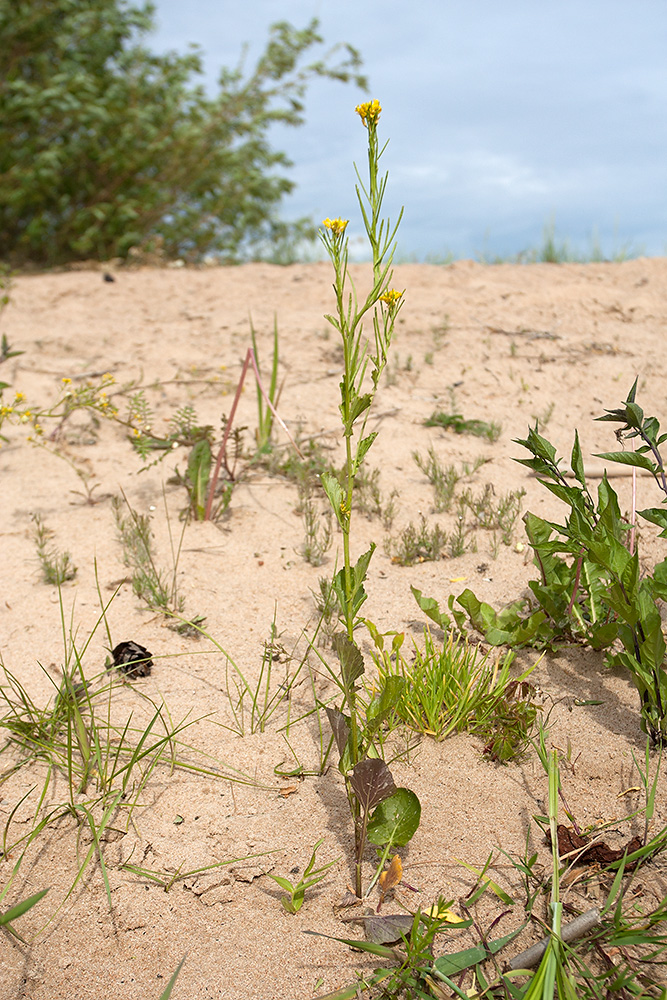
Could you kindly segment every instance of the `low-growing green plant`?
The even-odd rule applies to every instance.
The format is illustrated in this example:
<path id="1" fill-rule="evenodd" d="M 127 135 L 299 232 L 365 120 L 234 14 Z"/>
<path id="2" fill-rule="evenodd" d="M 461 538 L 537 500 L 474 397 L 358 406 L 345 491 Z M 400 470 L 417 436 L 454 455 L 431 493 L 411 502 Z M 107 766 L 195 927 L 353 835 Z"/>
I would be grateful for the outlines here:
<path id="1" fill-rule="evenodd" d="M 397 677 L 403 681 L 394 706 L 395 717 L 418 732 L 441 740 L 453 733 L 466 731 L 481 737 L 485 743 L 484 755 L 503 763 L 519 755 L 526 748 L 536 721 L 538 709 L 533 700 L 534 691 L 527 681 L 535 664 L 515 679 L 510 671 L 515 655 L 511 652 L 500 658 L 480 654 L 479 650 L 451 634 L 442 645 L 436 643 L 430 631 L 425 628 L 422 646 L 414 642 L 409 662 L 403 651 L 404 634 L 393 635 L 391 651 L 385 649 L 385 637 L 372 628 L 380 687 L 390 678 Z"/>
<path id="2" fill-rule="evenodd" d="M 258 381 L 256 385 L 257 399 L 257 413 L 258 417 L 256 435 L 257 452 L 261 454 L 270 450 L 274 419 L 274 412 L 278 404 L 282 386 L 278 387 L 279 351 L 279 343 L 277 319 L 274 315 L 274 330 L 271 373 L 267 391 L 268 400 L 265 401 L 261 385 Z M 252 345 L 258 370 L 261 372 L 255 329 L 250 319 L 250 325 Z"/>
<path id="3" fill-rule="evenodd" d="M 369 472 L 362 465 L 356 474 L 354 503 L 357 510 L 370 518 L 375 517 L 379 518 L 385 530 L 390 530 L 396 515 L 396 500 L 399 495 L 397 489 L 392 489 L 388 497 L 384 497 L 379 484 L 380 474 L 380 469 L 376 468 Z"/>
<path id="4" fill-rule="evenodd" d="M 465 419 L 460 413 L 446 413 L 436 411 L 424 422 L 427 427 L 439 426 L 447 430 L 451 430 L 458 434 L 467 434 L 483 438 L 493 443 L 498 440 L 502 431 L 502 426 L 496 422 L 488 422 L 477 419 Z"/>
<path id="5" fill-rule="evenodd" d="M 262 660 L 256 683 L 251 683 L 233 659 L 214 637 L 202 628 L 197 629 L 225 658 L 226 691 L 234 724 L 230 729 L 241 737 L 248 733 L 264 732 L 269 721 L 280 706 L 290 699 L 292 689 L 298 678 L 303 665 L 303 660 L 293 670 L 291 664 L 294 656 L 285 649 L 281 642 L 276 619 L 277 611 L 274 611 L 268 638 L 263 644 Z M 274 664 L 280 665 L 280 679 L 276 680 Z"/>
<path id="6" fill-rule="evenodd" d="M 43 582 L 59 587 L 65 582 L 73 580 L 77 573 L 77 568 L 72 561 L 71 554 L 67 551 L 61 552 L 49 545 L 54 535 L 53 531 L 47 527 L 39 514 L 35 513 L 32 518 L 34 525 L 34 537 L 37 553 L 41 567 Z"/>
<path id="7" fill-rule="evenodd" d="M 402 530 L 397 539 L 388 539 L 386 546 L 387 553 L 391 556 L 392 562 L 402 566 L 408 566 L 427 561 L 435 561 L 441 558 L 447 541 L 447 534 L 437 523 L 432 529 L 428 525 L 427 519 L 421 514 L 418 527 L 412 521 Z"/>
<path id="8" fill-rule="evenodd" d="M 177 569 L 183 537 L 183 531 L 176 550 L 174 547 L 165 499 L 165 509 L 172 547 L 172 559 L 173 565 L 171 574 L 158 567 L 153 550 L 153 534 L 150 517 L 146 514 L 140 514 L 132 508 L 123 493 L 122 499 L 117 496 L 112 498 L 111 503 L 119 539 L 122 546 L 125 565 L 131 570 L 133 590 L 138 597 L 146 602 L 151 609 L 159 610 L 168 615 L 180 615 L 184 606 L 184 599 L 178 594 L 177 583 Z"/>
<path id="9" fill-rule="evenodd" d="M 302 550 L 303 558 L 310 564 L 314 566 L 322 566 L 326 553 L 333 543 L 332 515 L 329 507 L 322 511 L 313 493 L 313 485 L 309 478 L 304 478 L 299 485 L 300 511 L 303 523 L 305 537 Z"/>
<path id="10" fill-rule="evenodd" d="M 340 857 L 315 868 L 317 851 L 323 842 L 323 837 L 315 844 L 309 861 L 299 881 L 294 883 L 285 877 L 277 876 L 267 872 L 268 876 L 280 886 L 288 895 L 281 897 L 281 904 L 287 913 L 296 914 L 303 905 L 306 893 L 325 878 L 328 871 L 339 862 Z"/>
<path id="11" fill-rule="evenodd" d="M 432 445 L 428 451 L 428 455 L 426 459 L 417 451 L 413 452 L 414 461 L 430 482 L 434 491 L 434 508 L 436 512 L 450 511 L 454 497 L 456 488 L 461 476 L 453 464 L 443 467 Z"/>
<path id="12" fill-rule="evenodd" d="M 379 101 L 368 101 L 356 108 L 368 135 L 368 180 L 366 185 L 358 175 L 357 196 L 372 258 L 372 286 L 365 298 L 360 299 L 348 272 L 349 244 L 346 234 L 347 219 L 324 219 L 321 237 L 334 269 L 335 312 L 325 318 L 339 333 L 343 349 L 343 374 L 340 384 L 340 412 L 346 457 L 341 478 L 324 471 L 321 481 L 343 536 L 343 564 L 332 581 L 341 610 L 342 631 L 333 637 L 333 648 L 339 663 L 339 671 L 328 668 L 342 695 L 340 707 L 326 709 L 334 737 L 354 827 L 355 853 L 355 892 L 362 897 L 362 865 L 367 841 L 387 851 L 410 840 L 419 825 L 420 805 L 417 796 L 406 788 L 397 788 L 386 762 L 373 756 L 374 736 L 391 710 L 400 682 L 395 678 L 378 697 L 376 716 L 363 719 L 357 699 L 359 679 L 365 671 L 364 659 L 353 633 L 363 621 L 359 613 L 366 598 L 364 585 L 375 544 L 353 562 L 351 551 L 351 524 L 357 475 L 378 433 L 365 433 L 369 413 L 388 358 L 396 317 L 401 307 L 403 293 L 391 288 L 394 239 L 401 216 L 395 225 L 382 218 L 382 204 L 388 178 L 377 173 L 384 148 L 379 147 L 378 126 L 381 110 Z M 364 322 L 371 324 L 371 334 L 364 335 Z"/>
<path id="13" fill-rule="evenodd" d="M 508 546 L 512 543 L 514 527 L 522 507 L 522 499 L 525 495 L 525 489 L 520 489 L 502 494 L 497 498 L 492 484 L 486 484 L 479 494 L 474 494 L 471 489 L 466 489 L 460 496 L 461 504 L 470 511 L 474 519 L 475 527 L 492 532 L 495 536 L 498 532 L 503 544 Z"/>
<path id="14" fill-rule="evenodd" d="M 516 460 L 532 470 L 540 482 L 571 509 L 564 524 L 546 520 L 528 511 L 523 520 L 540 577 L 528 583 L 533 600 L 518 600 L 497 612 L 467 589 L 455 600 L 465 611 L 455 610 L 452 596 L 448 605 L 457 627 L 463 628 L 467 617 L 492 645 L 553 647 L 578 641 L 605 652 L 607 664 L 628 670 L 639 693 L 642 727 L 656 744 L 667 744 L 667 650 L 657 601 L 667 599 L 667 559 L 658 563 L 650 573 L 640 574 L 639 556 L 631 525 L 621 515 L 618 498 L 605 475 L 599 485 L 596 502 L 587 486 L 582 454 L 577 432 L 570 459 L 575 482 L 568 481 L 551 443 L 531 428 L 525 440 L 518 440 L 533 456 Z M 667 439 L 655 417 L 646 417 L 635 401 L 636 380 L 623 406 L 607 412 L 600 420 L 620 423 L 617 436 L 640 439 L 636 451 L 607 452 L 597 457 L 650 471 L 667 504 L 667 478 L 659 448 Z M 661 529 L 660 537 L 667 537 L 667 510 L 663 507 L 642 509 L 638 514 Z M 448 628 L 452 619 L 438 609 L 434 619 Z"/>

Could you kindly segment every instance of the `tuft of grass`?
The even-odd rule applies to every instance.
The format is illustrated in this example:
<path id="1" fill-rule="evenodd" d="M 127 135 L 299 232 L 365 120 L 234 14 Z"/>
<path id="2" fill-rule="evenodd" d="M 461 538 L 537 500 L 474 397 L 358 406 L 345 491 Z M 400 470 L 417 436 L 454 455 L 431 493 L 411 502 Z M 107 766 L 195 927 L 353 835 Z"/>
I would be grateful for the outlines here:
<path id="1" fill-rule="evenodd" d="M 53 536 L 53 531 L 47 527 L 39 514 L 35 513 L 32 517 L 34 525 L 34 537 L 37 553 L 41 567 L 43 582 L 59 587 L 64 583 L 73 580 L 76 576 L 77 570 L 68 551 L 60 552 L 53 547 L 49 547 L 49 543 Z"/>
<path id="2" fill-rule="evenodd" d="M 417 527 L 411 521 L 395 540 L 389 539 L 385 547 L 393 562 L 402 566 L 408 566 L 427 561 L 435 561 L 441 558 L 447 541 L 447 534 L 439 525 L 429 528 L 426 518 L 420 514 L 420 522 Z"/>
<path id="3" fill-rule="evenodd" d="M 61 593 L 60 608 L 65 657 L 58 682 L 44 672 L 55 690 L 46 704 L 38 704 L 16 676 L 0 662 L 0 728 L 6 736 L 0 751 L 3 766 L 0 779 L 30 768 L 30 788 L 11 809 L 2 829 L 1 859 L 14 862 L 0 899 L 8 892 L 28 855 L 39 849 L 39 841 L 44 831 L 69 821 L 89 835 L 89 845 L 84 857 L 77 856 L 77 872 L 58 908 L 69 898 L 95 859 L 99 865 L 110 907 L 111 893 L 104 853 L 105 834 L 135 822 L 145 787 L 158 768 L 183 769 L 194 773 L 236 781 L 250 781 L 237 771 L 197 765 L 183 756 L 183 749 L 192 752 L 179 738 L 182 732 L 197 720 L 186 717 L 175 724 L 164 702 L 157 704 L 145 694 L 132 689 L 136 703 L 127 718 L 117 713 L 113 693 L 118 686 L 104 669 L 91 675 L 84 667 L 84 659 L 98 629 L 103 621 L 111 648 L 112 642 L 106 615 L 110 602 L 104 605 L 94 629 L 84 643 L 78 644 L 74 629 L 66 623 Z M 43 779 L 35 781 L 35 774 L 41 770 Z M 65 794 L 53 795 L 62 786 Z"/>
<path id="4" fill-rule="evenodd" d="M 467 434 L 486 439 L 492 443 L 498 440 L 503 427 L 498 423 L 474 419 L 465 419 L 460 413 L 447 413 L 435 411 L 424 423 L 426 427 L 439 426 L 447 430 L 451 430 L 457 434 Z"/>
<path id="5" fill-rule="evenodd" d="M 376 645 L 375 659 L 381 683 L 393 676 L 404 681 L 394 705 L 395 716 L 417 732 L 441 740 L 455 732 L 466 731 L 481 737 L 486 742 L 484 753 L 491 759 L 504 762 L 517 757 L 526 749 L 536 721 L 538 708 L 531 699 L 535 691 L 527 681 L 534 665 L 515 679 L 510 672 L 515 655 L 511 652 L 494 659 L 450 634 L 442 646 L 435 642 L 429 629 L 425 629 L 423 647 L 414 644 L 412 660 L 409 664 L 399 643 L 394 644 L 393 657 Z"/>

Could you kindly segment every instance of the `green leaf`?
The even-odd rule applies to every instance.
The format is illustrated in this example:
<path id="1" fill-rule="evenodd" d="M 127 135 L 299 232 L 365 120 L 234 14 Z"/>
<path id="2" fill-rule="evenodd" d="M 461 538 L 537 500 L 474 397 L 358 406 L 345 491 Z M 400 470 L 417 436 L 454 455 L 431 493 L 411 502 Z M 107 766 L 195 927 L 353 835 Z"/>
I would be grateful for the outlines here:
<path id="1" fill-rule="evenodd" d="M 639 515 L 648 521 L 657 525 L 663 529 L 660 533 L 658 537 L 667 537 L 667 509 L 663 508 L 648 508 L 637 512 Z"/>
<path id="2" fill-rule="evenodd" d="M 356 473 L 362 464 L 367 453 L 378 435 L 378 432 L 372 432 L 360 441 L 356 454 L 354 462 L 354 473 L 356 476 Z"/>
<path id="3" fill-rule="evenodd" d="M 355 397 L 352 403 L 348 417 L 344 425 L 344 433 L 346 437 L 350 437 L 353 431 L 353 425 L 361 414 L 371 406 L 372 400 L 372 396 L 369 392 Z"/>
<path id="4" fill-rule="evenodd" d="M 347 519 L 343 512 L 344 502 L 344 493 L 339 481 L 334 475 L 328 472 L 322 472 L 321 477 L 322 484 L 328 498 L 339 525 L 343 529 L 347 529 Z"/>
<path id="5" fill-rule="evenodd" d="M 5 926 L 10 924 L 29 910 L 39 902 L 47 893 L 50 889 L 44 889 L 34 894 L 0 914 L 0 926 Z"/>
<path id="6" fill-rule="evenodd" d="M 171 996 L 173 988 L 179 975 L 185 961 L 185 955 L 179 963 L 171 977 L 165 989 L 160 996 L 159 1000 L 168 1000 Z"/>
<path id="7" fill-rule="evenodd" d="M 411 585 L 411 591 L 418 605 L 425 614 L 430 619 L 439 627 L 446 630 L 451 626 L 451 618 L 446 613 L 441 611 L 438 602 L 433 598 L 423 596 L 421 591 L 415 587 Z"/>
<path id="8" fill-rule="evenodd" d="M 595 457 L 620 464 L 644 469 L 650 472 L 654 471 L 654 463 L 644 455 L 636 451 L 619 451 L 595 454 Z"/>
<path id="9" fill-rule="evenodd" d="M 578 432 L 575 431 L 575 437 L 571 457 L 571 463 L 572 469 L 576 478 L 584 488 L 586 485 L 584 465 L 579 440 Z"/>
<path id="10" fill-rule="evenodd" d="M 394 794 L 380 803 L 374 811 L 368 824 L 367 835 L 369 841 L 379 846 L 390 845 L 404 845 L 408 843 L 418 828 L 420 820 L 421 808 L 419 800 L 415 793 L 405 788 L 398 788 Z"/>
<path id="11" fill-rule="evenodd" d="M 486 947 L 482 945 L 471 947 L 455 953 L 445 955 L 437 959 L 434 963 L 435 972 L 442 976 L 452 977 L 478 964 L 487 960 L 490 955 L 496 954 L 516 937 L 524 928 L 527 924 L 523 923 L 519 928 L 500 938 L 487 942 Z"/>
<path id="12" fill-rule="evenodd" d="M 340 661 L 343 680 L 346 689 L 351 689 L 356 681 L 365 671 L 363 657 L 357 645 L 342 631 L 333 635 L 332 646 Z"/>
<path id="13" fill-rule="evenodd" d="M 188 470 L 187 474 L 189 482 L 193 508 L 196 520 L 204 520 L 207 497 L 212 461 L 211 447 L 208 440 L 204 439 L 195 443 L 191 450 L 188 463 Z"/>

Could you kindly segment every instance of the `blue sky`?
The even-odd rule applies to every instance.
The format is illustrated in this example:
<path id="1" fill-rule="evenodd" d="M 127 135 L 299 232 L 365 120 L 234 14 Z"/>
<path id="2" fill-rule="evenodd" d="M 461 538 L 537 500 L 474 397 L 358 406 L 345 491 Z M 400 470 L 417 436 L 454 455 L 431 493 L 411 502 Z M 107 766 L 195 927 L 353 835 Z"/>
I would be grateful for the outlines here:
<path id="1" fill-rule="evenodd" d="M 595 234 L 607 255 L 624 248 L 653 255 L 667 253 L 667 2 L 663 0 L 449 0 L 279 0 L 155 0 L 158 30 L 146 40 L 155 51 L 186 50 L 188 42 L 198 43 L 204 52 L 207 83 L 213 90 L 220 66 L 235 66 L 247 41 L 249 66 L 262 51 L 270 23 L 284 19 L 301 28 L 317 16 L 327 46 L 343 40 L 360 49 L 372 94 L 383 103 L 382 136 L 391 139 L 383 162 L 390 173 L 387 204 L 393 215 L 402 204 L 406 209 L 399 237 L 399 254 L 423 259 L 429 255 L 511 255 L 541 243 L 544 226 L 554 220 L 557 240 L 567 240 L 573 249 L 589 251 Z M 309 92 L 306 123 L 301 129 L 276 128 L 272 139 L 295 163 L 289 174 L 297 186 L 282 210 L 285 218 L 339 216 L 352 218 L 351 233 L 357 232 L 352 160 L 363 165 L 365 136 L 353 109 L 366 96 L 353 87 L 319 80 Z"/>

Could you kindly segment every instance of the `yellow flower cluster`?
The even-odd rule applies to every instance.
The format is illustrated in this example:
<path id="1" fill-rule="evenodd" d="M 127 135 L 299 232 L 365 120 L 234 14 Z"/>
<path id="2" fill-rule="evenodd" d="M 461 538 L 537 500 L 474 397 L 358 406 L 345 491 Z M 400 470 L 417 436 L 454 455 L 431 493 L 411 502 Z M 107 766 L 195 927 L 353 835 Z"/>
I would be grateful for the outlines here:
<path id="1" fill-rule="evenodd" d="M 396 308 L 404 293 L 394 289 L 390 289 L 380 296 L 380 300 L 389 306 L 390 309 Z"/>
<path id="2" fill-rule="evenodd" d="M 349 221 L 340 218 L 332 219 L 327 218 L 322 222 L 326 229 L 330 230 L 333 236 L 340 237 L 344 234 Z"/>
<path id="3" fill-rule="evenodd" d="M 360 117 L 364 126 L 368 127 L 376 124 L 379 120 L 382 109 L 378 100 L 372 100 L 359 105 L 354 109 Z"/>

